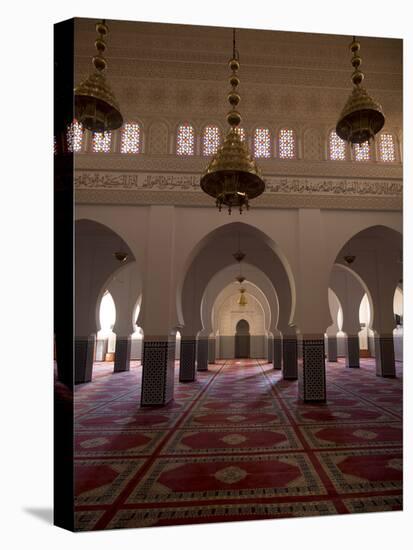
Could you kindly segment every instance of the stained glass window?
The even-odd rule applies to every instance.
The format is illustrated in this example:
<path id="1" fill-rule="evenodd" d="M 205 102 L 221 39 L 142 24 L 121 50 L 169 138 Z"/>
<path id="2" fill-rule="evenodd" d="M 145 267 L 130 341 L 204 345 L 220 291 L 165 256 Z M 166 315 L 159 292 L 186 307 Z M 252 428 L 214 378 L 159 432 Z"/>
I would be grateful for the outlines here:
<path id="1" fill-rule="evenodd" d="M 254 156 L 257 158 L 263 158 L 261 157 L 267 158 L 271 156 L 271 142 L 270 133 L 269 129 L 265 128 L 256 128 L 254 135 Z"/>
<path id="2" fill-rule="evenodd" d="M 370 147 L 368 141 L 365 142 L 361 144 L 355 144 L 354 147 L 354 156 L 356 161 L 366 161 L 370 160 Z"/>
<path id="3" fill-rule="evenodd" d="M 379 144 L 380 160 L 384 162 L 393 162 L 396 160 L 394 140 L 392 134 L 386 134 L 381 134 Z"/>
<path id="4" fill-rule="evenodd" d="M 236 127 L 235 131 L 240 135 L 240 139 L 242 142 L 245 141 L 246 137 L 246 134 L 244 128 L 238 127 Z"/>
<path id="5" fill-rule="evenodd" d="M 281 129 L 279 133 L 279 157 L 283 159 L 291 159 L 296 157 L 296 150 L 295 135 L 294 130 L 290 129 Z"/>
<path id="6" fill-rule="evenodd" d="M 106 131 L 104 132 L 95 132 L 93 135 L 93 152 L 102 152 L 106 153 L 111 151 L 111 143 L 112 135 L 110 131 Z"/>
<path id="7" fill-rule="evenodd" d="M 346 160 L 346 142 L 340 138 L 334 130 L 330 132 L 329 141 L 329 158 L 332 160 Z"/>
<path id="8" fill-rule="evenodd" d="M 195 139 L 194 128 L 189 124 L 182 124 L 178 127 L 177 140 L 177 154 L 182 156 L 189 155 L 194 155 L 195 149 Z"/>
<path id="9" fill-rule="evenodd" d="M 203 155 L 208 156 L 212 155 L 216 153 L 220 145 L 220 131 L 218 127 L 210 125 L 205 127 L 203 134 Z"/>
<path id="10" fill-rule="evenodd" d="M 83 129 L 83 125 L 75 119 L 74 119 L 72 123 L 67 127 L 66 140 L 67 144 L 67 148 L 69 152 L 77 152 L 81 151 L 82 147 L 84 131 Z"/>
<path id="11" fill-rule="evenodd" d="M 122 127 L 121 138 L 121 153 L 132 153 L 136 154 L 140 152 L 140 127 L 138 123 L 127 123 Z"/>

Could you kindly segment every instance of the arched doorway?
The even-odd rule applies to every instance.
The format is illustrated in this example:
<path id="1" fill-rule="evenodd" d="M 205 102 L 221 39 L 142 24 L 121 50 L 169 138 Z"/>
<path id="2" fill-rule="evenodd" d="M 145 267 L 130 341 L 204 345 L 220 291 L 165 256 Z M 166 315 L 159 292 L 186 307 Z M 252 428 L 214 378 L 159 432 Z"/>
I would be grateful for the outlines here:
<path id="1" fill-rule="evenodd" d="M 236 325 L 235 344 L 235 358 L 250 358 L 250 328 L 249 324 L 245 319 L 241 319 Z"/>

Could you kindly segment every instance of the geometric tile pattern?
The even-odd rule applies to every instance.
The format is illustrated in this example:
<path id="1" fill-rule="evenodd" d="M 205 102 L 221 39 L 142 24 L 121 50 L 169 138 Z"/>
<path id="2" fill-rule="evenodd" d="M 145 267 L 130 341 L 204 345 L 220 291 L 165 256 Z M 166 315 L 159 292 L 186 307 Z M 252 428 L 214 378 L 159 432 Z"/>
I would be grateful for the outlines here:
<path id="1" fill-rule="evenodd" d="M 297 337 L 283 337 L 282 342 L 282 366 L 283 378 L 286 380 L 293 380 L 297 379 L 298 375 L 297 364 Z"/>
<path id="2" fill-rule="evenodd" d="M 191 382 L 195 380 L 196 376 L 196 345 L 197 343 L 195 339 L 185 339 L 181 338 L 180 357 L 179 380 L 181 382 Z"/>
<path id="3" fill-rule="evenodd" d="M 299 338 L 298 343 L 298 364 L 299 392 L 300 396 L 305 402 L 312 401 L 322 402 L 326 400 L 325 367 L 325 361 L 324 338 L 320 339 L 309 339 Z"/>
<path id="4" fill-rule="evenodd" d="M 144 341 L 143 346 L 143 373 L 141 403 L 143 406 L 154 405 L 162 405 L 168 403 L 172 397 L 174 379 L 171 373 L 174 369 L 174 357 L 171 357 L 171 342 L 165 341 Z"/>
<path id="5" fill-rule="evenodd" d="M 234 360 L 210 365 L 208 371 L 200 371 L 193 383 L 179 383 L 178 361 L 173 371 L 174 398 L 162 407 L 140 407 L 142 368 L 138 361 L 130 361 L 130 370 L 113 374 L 113 363 L 94 363 L 92 383 L 77 385 L 75 389 L 75 529 L 81 531 L 116 528 L 172 525 L 226 521 L 325 515 L 402 509 L 402 366 L 397 364 L 395 378 L 376 377 L 374 360 L 361 358 L 359 369 L 345 369 L 345 358 L 326 366 L 327 403 L 305 403 L 298 397 L 298 380 L 284 380 L 281 371 L 255 360 Z M 168 361 L 173 357 L 172 345 Z"/>
<path id="6" fill-rule="evenodd" d="M 281 370 L 282 366 L 282 353 L 283 351 L 282 346 L 283 348 L 282 339 L 279 337 L 275 337 L 274 336 L 273 341 L 272 360 L 274 369 Z"/>
<path id="7" fill-rule="evenodd" d="M 209 342 L 208 338 L 199 338 L 197 342 L 197 371 L 203 371 L 208 370 L 208 360 Z"/>

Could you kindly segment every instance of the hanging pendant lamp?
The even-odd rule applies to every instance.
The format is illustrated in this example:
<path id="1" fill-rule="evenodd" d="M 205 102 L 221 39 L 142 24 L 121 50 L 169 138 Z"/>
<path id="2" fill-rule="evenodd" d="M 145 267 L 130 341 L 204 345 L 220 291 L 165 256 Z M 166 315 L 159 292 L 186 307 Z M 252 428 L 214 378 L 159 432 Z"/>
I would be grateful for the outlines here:
<path id="1" fill-rule="evenodd" d="M 96 25 L 96 30 L 98 34 L 95 44 L 98 53 L 92 59 L 95 70 L 88 78 L 79 84 L 74 90 L 75 96 L 75 115 L 77 120 L 86 128 L 93 132 L 102 132 L 115 130 L 121 127 L 123 123 L 123 118 L 120 111 L 118 103 L 106 80 L 105 72 L 107 65 L 106 59 L 103 55 L 106 49 L 106 39 L 109 32 L 108 27 L 104 20 Z"/>
<path id="2" fill-rule="evenodd" d="M 385 119 L 381 105 L 370 96 L 365 88 L 361 85 L 364 78 L 364 74 L 360 69 L 361 62 L 360 51 L 360 43 L 353 36 L 353 40 L 349 46 L 352 53 L 352 58 L 351 62 L 354 69 L 351 79 L 354 87 L 341 113 L 340 118 L 336 126 L 336 133 L 342 139 L 352 144 L 360 144 L 371 140 L 384 126 Z"/>
<path id="3" fill-rule="evenodd" d="M 229 66 L 232 72 L 230 78 L 231 90 L 228 95 L 228 100 L 232 108 L 227 115 L 227 119 L 230 129 L 222 145 L 214 156 L 200 180 L 200 184 L 203 191 L 216 199 L 216 205 L 221 212 L 222 206 L 226 206 L 230 215 L 233 208 L 238 208 L 241 215 L 244 208 L 249 210 L 249 201 L 263 193 L 265 189 L 265 185 L 257 166 L 249 151 L 245 142 L 241 141 L 239 127 L 241 116 L 237 109 L 240 98 L 237 88 L 240 82 L 237 72 L 240 66 L 238 53 L 235 46 L 235 28 L 233 34 L 233 55 L 229 62 Z"/>
<path id="4" fill-rule="evenodd" d="M 246 291 L 245 288 L 241 287 L 240 290 L 240 294 L 239 298 L 237 302 L 240 306 L 246 306 L 248 302 L 247 301 L 245 294 Z"/>

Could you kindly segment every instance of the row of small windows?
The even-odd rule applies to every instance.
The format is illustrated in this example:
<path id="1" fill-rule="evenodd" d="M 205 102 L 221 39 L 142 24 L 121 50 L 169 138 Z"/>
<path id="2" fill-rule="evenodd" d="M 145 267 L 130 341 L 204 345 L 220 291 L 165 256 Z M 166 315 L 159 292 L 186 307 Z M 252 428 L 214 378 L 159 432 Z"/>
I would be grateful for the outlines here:
<path id="1" fill-rule="evenodd" d="M 297 159 L 297 141 L 295 131 L 286 127 L 279 131 L 278 137 L 274 142 L 274 152 L 272 148 L 272 139 L 270 129 L 266 128 L 256 128 L 252 137 L 253 154 L 255 158 L 270 158 L 275 155 L 282 159 Z M 121 130 L 120 152 L 124 154 L 137 154 L 141 153 L 142 139 L 141 126 L 137 123 L 126 123 Z M 182 124 L 178 126 L 176 137 L 176 154 L 180 156 L 195 156 L 195 128 L 189 124 Z M 208 125 L 203 130 L 201 146 L 203 156 L 210 156 L 215 154 L 222 142 L 221 131 L 218 126 Z M 82 124 L 75 120 L 67 127 L 66 144 L 68 152 L 80 152 L 83 146 L 84 134 Z M 329 135 L 328 154 L 330 160 L 339 161 L 348 160 L 349 154 L 347 144 L 332 130 Z M 389 133 L 382 133 L 379 137 L 379 159 L 384 162 L 396 162 L 396 149 L 394 137 Z M 112 145 L 112 132 L 92 133 L 92 151 L 96 153 L 107 153 L 111 151 Z M 369 161 L 371 157 L 371 148 L 369 142 L 354 146 L 354 160 L 359 161 Z M 246 135 L 244 128 L 237 128 L 241 141 L 245 141 Z M 53 149 L 57 152 L 56 140 Z"/>

